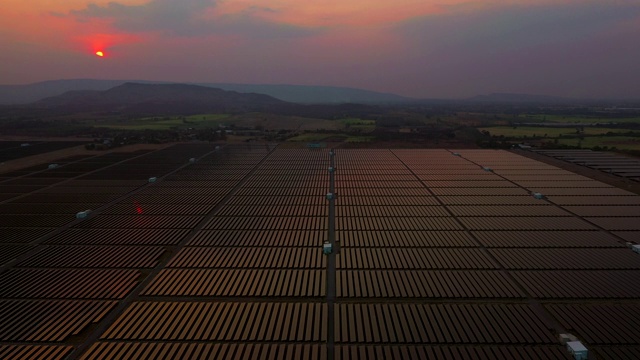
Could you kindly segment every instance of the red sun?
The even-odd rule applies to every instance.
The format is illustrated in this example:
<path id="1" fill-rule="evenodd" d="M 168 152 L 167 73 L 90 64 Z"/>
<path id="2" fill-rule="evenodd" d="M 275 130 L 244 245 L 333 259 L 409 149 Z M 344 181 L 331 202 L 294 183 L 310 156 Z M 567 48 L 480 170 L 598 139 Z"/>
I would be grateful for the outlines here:
<path id="1" fill-rule="evenodd" d="M 97 51 L 96 50 L 95 55 L 99 57 L 104 57 L 105 55 L 103 51 Z"/>

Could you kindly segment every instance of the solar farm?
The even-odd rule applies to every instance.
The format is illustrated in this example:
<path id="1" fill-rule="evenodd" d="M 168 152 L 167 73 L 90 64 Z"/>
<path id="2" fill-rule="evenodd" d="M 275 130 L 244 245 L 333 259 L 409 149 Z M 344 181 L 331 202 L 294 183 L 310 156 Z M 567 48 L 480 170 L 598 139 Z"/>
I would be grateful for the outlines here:
<path id="1" fill-rule="evenodd" d="M 14 141 L 0 141 L 0 163 L 6 161 L 13 160 L 30 156 L 67 148 L 83 145 L 83 142 L 71 141 L 38 141 L 34 142 Z"/>
<path id="2" fill-rule="evenodd" d="M 640 181 L 640 159 L 603 152 L 587 150 L 537 150 L 538 153 L 584 166 L 619 176 L 624 178 L 628 178 L 636 181 Z"/>
<path id="3" fill-rule="evenodd" d="M 571 354 L 565 342 L 584 344 L 591 359 L 640 359 L 640 255 L 633 246 L 640 240 L 640 195 L 510 152 L 497 150 L 286 149 L 274 144 L 216 145 L 195 143 L 175 145 L 164 149 L 64 158 L 53 167 L 44 164 L 0 175 L 0 359 L 489 359 L 574 359 L 581 354 Z"/>

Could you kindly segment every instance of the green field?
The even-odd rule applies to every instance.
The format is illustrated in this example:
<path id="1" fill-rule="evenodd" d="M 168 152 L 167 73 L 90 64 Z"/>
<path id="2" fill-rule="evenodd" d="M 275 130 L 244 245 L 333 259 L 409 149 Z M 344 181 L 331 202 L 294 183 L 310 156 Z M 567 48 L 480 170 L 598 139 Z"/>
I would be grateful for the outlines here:
<path id="1" fill-rule="evenodd" d="M 620 136 L 612 137 L 600 137 L 596 136 L 594 137 L 586 137 L 583 139 L 558 139 L 558 144 L 573 146 L 578 146 L 583 148 L 604 147 L 610 148 L 614 147 L 620 150 L 640 150 L 640 138 Z"/>
<path id="2" fill-rule="evenodd" d="M 582 123 L 586 124 L 599 123 L 636 123 L 640 122 L 640 118 L 619 118 L 597 117 L 572 116 L 556 115 L 548 115 L 539 114 L 535 115 L 521 115 L 514 119 L 513 120 L 517 122 L 534 122 L 565 123 Z"/>
<path id="3" fill-rule="evenodd" d="M 493 136 L 501 136 L 518 138 L 531 137 L 543 137 L 556 138 L 567 135 L 572 136 L 580 135 L 575 128 L 531 127 L 519 127 L 487 127 L 479 128 L 480 131 L 488 131 Z M 584 132 L 580 133 L 583 135 L 599 135 L 609 133 L 627 133 L 631 130 L 625 129 L 606 128 L 594 127 L 584 127 Z"/>
<path id="4" fill-rule="evenodd" d="M 305 133 L 307 134 L 303 134 L 287 139 L 287 141 L 294 142 L 318 142 L 331 137 L 336 137 L 336 136 L 335 134 L 330 134 L 310 133 Z M 347 137 L 344 135 L 337 135 L 337 136 L 341 137 Z"/>
<path id="5" fill-rule="evenodd" d="M 357 143 L 370 142 L 375 140 L 375 137 L 371 136 L 350 136 L 345 139 L 345 142 L 353 143 Z"/>
<path id="6" fill-rule="evenodd" d="M 357 118 L 345 118 L 337 120 L 343 125 L 345 129 L 352 130 L 359 130 L 362 132 L 371 132 L 375 130 L 376 126 L 376 120 L 364 120 Z"/>
<path id="7" fill-rule="evenodd" d="M 223 120 L 229 118 L 230 114 L 201 114 L 199 115 L 194 115 L 188 116 L 187 115 L 186 120 L 190 122 L 199 122 L 216 121 Z"/>
<path id="8" fill-rule="evenodd" d="M 153 117 L 124 120 L 107 120 L 93 124 L 94 126 L 104 128 L 128 130 L 169 130 L 179 128 L 216 128 L 221 125 L 231 116 L 227 114 L 202 114 L 183 117 L 173 117 L 167 118 Z"/>

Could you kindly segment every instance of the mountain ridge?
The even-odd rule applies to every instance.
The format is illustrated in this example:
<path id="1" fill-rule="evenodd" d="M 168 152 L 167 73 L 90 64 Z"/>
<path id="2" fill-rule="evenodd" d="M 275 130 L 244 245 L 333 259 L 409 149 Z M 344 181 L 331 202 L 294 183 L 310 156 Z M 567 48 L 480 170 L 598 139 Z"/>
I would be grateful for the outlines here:
<path id="1" fill-rule="evenodd" d="M 268 95 L 280 100 L 297 104 L 328 105 L 348 104 L 381 105 L 430 104 L 436 105 L 456 103 L 481 104 L 527 105 L 536 104 L 591 104 L 595 103 L 612 104 L 640 103 L 640 99 L 583 99 L 554 96 L 517 93 L 494 93 L 481 95 L 460 99 L 423 99 L 411 98 L 389 93 L 378 92 L 348 87 L 272 84 L 197 83 L 188 83 L 136 80 L 63 79 L 65 80 L 52 80 L 23 85 L 0 85 L 0 105 L 24 105 L 46 98 L 64 94 L 69 91 L 103 91 L 127 83 L 152 84 L 179 84 L 194 85 L 244 93 L 258 93 Z"/>
<path id="2" fill-rule="evenodd" d="M 507 103 L 569 103 L 581 100 L 556 96 L 533 94 L 511 93 L 490 93 L 492 94 L 478 95 L 467 99 L 467 101 L 474 102 L 484 102 Z"/>
<path id="3" fill-rule="evenodd" d="M 352 103 L 375 104 L 389 104 L 413 102 L 418 100 L 394 94 L 344 87 L 296 85 L 276 84 L 241 84 L 219 83 L 187 83 L 135 80 L 107 80 L 85 79 L 66 79 L 64 80 L 52 80 L 23 85 L 0 85 L 0 105 L 11 105 L 28 104 L 49 97 L 60 95 L 69 91 L 91 90 L 96 91 L 103 91 L 127 83 L 154 84 L 179 84 L 194 85 L 244 93 L 258 93 L 268 95 L 280 100 L 290 102 L 302 104 L 335 104 Z"/>
<path id="4" fill-rule="evenodd" d="M 237 112 L 266 111 L 278 107 L 285 107 L 290 104 L 264 94 L 242 93 L 194 85 L 180 84 L 151 84 L 125 83 L 104 91 L 92 90 L 69 91 L 63 94 L 39 100 L 28 105 L 37 108 L 48 108 L 70 112 L 93 111 L 105 111 L 144 114 L 181 114 L 215 112 Z"/>

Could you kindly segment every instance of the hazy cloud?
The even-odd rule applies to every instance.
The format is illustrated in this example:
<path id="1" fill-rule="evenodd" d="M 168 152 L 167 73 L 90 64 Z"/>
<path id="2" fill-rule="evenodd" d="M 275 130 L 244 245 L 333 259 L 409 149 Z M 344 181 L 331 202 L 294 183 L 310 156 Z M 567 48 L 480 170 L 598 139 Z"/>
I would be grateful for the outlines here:
<path id="1" fill-rule="evenodd" d="M 216 5 L 213 0 L 185 0 L 181 1 L 167 0 L 153 0 L 146 4 L 140 5 L 124 5 L 113 1 L 104 6 L 90 4 L 84 9 L 71 11 L 78 19 L 87 21 L 93 19 L 111 19 L 116 28 L 123 31 L 137 32 L 160 31 L 164 33 L 179 35 L 189 35 L 195 33 L 204 25 L 204 21 L 198 16 Z"/>
<path id="2" fill-rule="evenodd" d="M 48 13 L 49 15 L 58 18 L 66 18 L 68 15 L 69 14 L 58 12 L 53 11 Z"/>
<path id="3" fill-rule="evenodd" d="M 638 93 L 637 84 L 640 80 L 640 75 L 629 66 L 631 62 L 640 63 L 640 50 L 634 44 L 640 36 L 640 4 L 628 2 L 618 3 L 586 1 L 579 3 L 562 4 L 497 6 L 469 12 L 458 9 L 439 16 L 429 16 L 402 23 L 396 31 L 407 43 L 406 53 L 402 55 L 404 67 L 420 68 L 422 84 L 440 84 L 431 92 L 467 95 L 490 91 L 551 93 L 556 95 L 575 96 L 602 93 L 612 96 L 621 96 L 629 92 Z"/>
<path id="4" fill-rule="evenodd" d="M 401 32 L 408 37 L 435 40 L 443 45 L 457 45 L 479 47 L 498 47 L 502 49 L 553 42 L 578 41 L 607 30 L 623 22 L 635 19 L 640 16 L 640 4 L 614 5 L 606 3 L 586 1 L 581 4 L 563 4 L 541 6 L 533 5 L 520 5 L 495 7 L 475 12 L 451 12 L 438 16 L 431 16 L 410 20 L 400 26 Z"/>
<path id="5" fill-rule="evenodd" d="M 278 37 L 305 36 L 318 30 L 306 28 L 282 25 L 269 22 L 257 16 L 261 13 L 273 13 L 277 11 L 267 7 L 250 7 L 236 14 L 229 14 L 222 16 L 210 18 L 204 17 L 216 8 L 217 0 L 153 0 L 148 3 L 141 5 L 126 5 L 115 2 L 111 2 L 104 6 L 90 4 L 84 9 L 71 11 L 71 14 L 81 21 L 88 21 L 92 19 L 105 19 L 113 21 L 113 26 L 120 31 L 133 32 L 161 32 L 168 35 L 191 37 L 204 36 L 214 34 L 240 34 L 251 37 Z"/>

